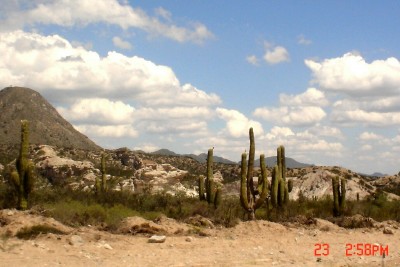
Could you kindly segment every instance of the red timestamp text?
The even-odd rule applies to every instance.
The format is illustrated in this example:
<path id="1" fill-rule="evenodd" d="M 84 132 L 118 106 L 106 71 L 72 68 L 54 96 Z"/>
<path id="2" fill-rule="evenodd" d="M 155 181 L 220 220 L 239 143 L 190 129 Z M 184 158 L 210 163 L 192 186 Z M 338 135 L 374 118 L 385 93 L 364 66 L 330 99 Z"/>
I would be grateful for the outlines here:
<path id="1" fill-rule="evenodd" d="M 329 244 L 325 243 L 316 243 L 314 246 L 314 256 L 328 256 L 329 254 Z"/>
<path id="2" fill-rule="evenodd" d="M 345 255 L 348 256 L 378 256 L 376 255 L 383 256 L 388 256 L 389 254 L 389 247 L 387 244 L 386 246 L 379 244 L 363 243 L 359 243 L 355 244 L 347 243 L 345 246 Z"/>

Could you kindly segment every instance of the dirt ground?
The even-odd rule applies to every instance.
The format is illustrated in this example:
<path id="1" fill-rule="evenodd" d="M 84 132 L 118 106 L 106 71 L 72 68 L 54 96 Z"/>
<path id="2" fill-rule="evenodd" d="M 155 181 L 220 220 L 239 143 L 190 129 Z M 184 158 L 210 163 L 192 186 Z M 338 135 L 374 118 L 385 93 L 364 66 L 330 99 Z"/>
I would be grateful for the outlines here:
<path id="1" fill-rule="evenodd" d="M 287 226 L 262 220 L 239 223 L 235 228 L 217 228 L 197 227 L 187 224 L 179 223 L 171 219 L 164 219 L 157 223 L 138 218 L 127 219 L 118 234 L 101 231 L 89 226 L 76 229 L 65 226 L 51 218 L 46 218 L 38 215 L 12 210 L 0 210 L 0 266 L 86 266 L 230 266 L 394 266 L 400 266 L 400 224 L 395 222 L 378 223 L 372 228 L 348 229 L 341 228 L 326 221 L 318 219 L 316 223 L 310 226 Z M 68 234 L 41 234 L 33 239 L 25 240 L 16 238 L 15 235 L 20 229 L 38 224 L 51 226 Z M 158 231 L 166 236 L 166 241 L 162 243 L 148 243 L 149 237 Z M 389 253 L 384 258 L 379 250 L 375 255 L 367 255 L 371 251 L 370 247 L 382 249 Z M 345 256 L 347 243 L 349 253 L 357 253 L 356 244 L 364 255 Z M 384 233 L 384 229 L 392 233 Z"/>

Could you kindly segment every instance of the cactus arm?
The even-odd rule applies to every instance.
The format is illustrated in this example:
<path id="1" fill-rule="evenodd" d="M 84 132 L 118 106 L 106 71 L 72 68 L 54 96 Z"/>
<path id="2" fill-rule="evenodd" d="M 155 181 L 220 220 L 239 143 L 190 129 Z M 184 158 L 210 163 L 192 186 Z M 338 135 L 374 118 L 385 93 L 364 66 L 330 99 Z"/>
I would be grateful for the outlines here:
<path id="1" fill-rule="evenodd" d="M 278 182 L 278 205 L 279 207 L 283 207 L 285 199 L 285 184 L 284 180 L 280 177 L 279 181 Z"/>
<path id="2" fill-rule="evenodd" d="M 199 196 L 200 200 L 205 200 L 205 193 L 204 182 L 204 178 L 203 176 L 199 176 L 198 180 L 199 184 Z"/>
<path id="3" fill-rule="evenodd" d="M 13 171 L 11 174 L 11 180 L 16 189 L 19 190 L 20 182 L 20 180 L 19 175 L 17 171 Z"/>
<path id="4" fill-rule="evenodd" d="M 278 165 L 281 172 L 281 177 L 285 182 L 286 180 L 286 164 L 285 153 L 285 149 L 283 145 L 282 145 L 277 148 Z"/>
<path id="5" fill-rule="evenodd" d="M 280 174 L 278 165 L 275 165 L 272 171 L 271 191 L 271 200 L 273 207 L 277 207 L 278 203 L 278 191 L 280 176 Z"/>
<path id="6" fill-rule="evenodd" d="M 340 213 L 342 214 L 344 211 L 345 206 L 346 190 L 346 180 L 343 178 L 341 179 L 340 192 L 341 190 L 340 194 L 339 205 Z"/>
<path id="7" fill-rule="evenodd" d="M 100 181 L 98 177 L 96 177 L 95 180 L 95 193 L 98 194 L 101 192 L 101 185 Z"/>
<path id="8" fill-rule="evenodd" d="M 262 206 L 266 199 L 268 194 L 268 183 L 266 169 L 265 162 L 265 158 L 264 154 L 261 154 L 260 157 L 261 178 L 261 183 L 262 189 L 260 195 L 255 204 L 254 209 L 257 209 Z M 259 183 L 260 185 L 260 180 Z"/>
<path id="9" fill-rule="evenodd" d="M 214 207 L 217 208 L 218 208 L 219 204 L 220 206 L 221 198 L 221 193 L 222 195 L 221 189 L 219 186 L 216 190 L 214 198 Z"/>
<path id="10" fill-rule="evenodd" d="M 240 201 L 243 208 L 247 211 L 251 210 L 250 207 L 248 199 L 248 195 L 247 180 L 246 174 L 247 172 L 246 167 L 247 161 L 247 157 L 246 153 L 244 153 L 242 154 L 241 163 L 241 175 L 240 194 Z"/>
<path id="11" fill-rule="evenodd" d="M 248 189 L 251 189 L 246 193 L 248 194 L 248 198 L 250 199 L 250 195 L 252 195 L 254 199 L 255 194 L 253 178 L 254 174 L 254 168 L 255 150 L 255 146 L 254 133 L 253 128 L 250 128 L 249 131 L 250 147 L 249 154 L 249 158 L 247 172 L 247 179 Z"/>
<path id="12" fill-rule="evenodd" d="M 290 193 L 292 191 L 293 187 L 293 181 L 294 180 L 290 179 L 288 181 L 288 192 Z"/>

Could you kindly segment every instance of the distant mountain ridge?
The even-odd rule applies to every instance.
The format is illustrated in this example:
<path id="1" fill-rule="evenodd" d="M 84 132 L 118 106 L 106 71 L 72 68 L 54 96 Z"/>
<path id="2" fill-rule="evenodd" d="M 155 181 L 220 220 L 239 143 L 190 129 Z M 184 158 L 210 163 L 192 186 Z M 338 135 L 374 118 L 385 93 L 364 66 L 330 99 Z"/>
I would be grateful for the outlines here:
<path id="1" fill-rule="evenodd" d="M 20 143 L 20 128 L 21 130 L 20 120 L 29 120 L 29 140 L 31 144 L 43 144 L 61 147 L 72 148 L 76 148 L 88 150 L 98 150 L 102 148 L 97 145 L 86 136 L 75 129 L 69 122 L 64 119 L 50 103 L 37 92 L 31 89 L 22 87 L 7 87 L 0 91 L 0 144 L 3 145 L 13 146 Z"/>
<path id="2" fill-rule="evenodd" d="M 166 149 L 161 149 L 150 153 L 155 155 L 172 156 L 180 156 L 189 157 L 201 163 L 205 163 L 207 160 L 207 155 L 208 154 L 204 153 L 198 155 L 192 154 L 178 154 L 170 150 Z M 214 162 L 228 164 L 236 164 L 236 162 L 226 159 L 222 157 L 217 156 L 213 155 L 215 156 L 213 158 Z"/>
<path id="3" fill-rule="evenodd" d="M 167 149 L 161 149 L 151 153 L 151 154 L 169 156 L 186 156 L 196 160 L 197 161 L 201 163 L 205 163 L 207 160 L 207 155 L 208 154 L 204 153 L 198 155 L 192 154 L 182 154 L 184 155 L 179 154 Z M 303 168 L 311 166 L 315 166 L 313 164 L 309 164 L 301 163 L 291 158 L 286 157 L 286 167 L 289 168 Z M 215 163 L 234 164 L 238 164 L 240 163 L 236 162 L 217 156 L 214 155 L 213 159 Z M 272 156 L 266 158 L 266 166 L 271 167 L 275 166 L 276 162 L 277 162 L 276 157 Z M 260 166 L 260 162 L 259 159 L 255 161 L 255 166 Z"/>

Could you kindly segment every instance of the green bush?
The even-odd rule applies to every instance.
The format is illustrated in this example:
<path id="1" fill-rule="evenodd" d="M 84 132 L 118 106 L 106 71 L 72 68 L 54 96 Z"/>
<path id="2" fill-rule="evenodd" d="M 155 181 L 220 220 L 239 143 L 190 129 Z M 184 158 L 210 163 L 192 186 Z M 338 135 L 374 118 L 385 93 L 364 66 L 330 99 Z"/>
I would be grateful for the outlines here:
<path id="1" fill-rule="evenodd" d="M 134 194 L 127 192 L 113 191 L 97 196 L 92 192 L 73 191 L 65 188 L 45 188 L 35 191 L 32 195 L 32 200 L 37 209 L 44 210 L 44 213 L 70 226 L 95 225 L 101 226 L 105 229 L 114 230 L 122 219 L 131 216 L 140 216 L 153 221 L 162 215 L 181 221 L 193 216 L 198 215 L 208 218 L 215 223 L 228 227 L 232 227 L 245 218 L 238 197 L 234 196 L 224 197 L 218 209 L 203 201 L 199 201 L 197 197 L 191 198 L 181 194 L 174 196 L 165 193 L 153 194 Z M 332 219 L 332 197 L 328 196 L 320 199 L 309 199 L 303 196 L 295 201 L 290 201 L 285 209 L 278 212 L 265 204 L 257 211 L 257 218 L 278 222 L 286 222 L 298 217 Z M 347 201 L 343 216 L 350 216 L 358 214 L 380 221 L 390 219 L 400 221 L 400 201 L 388 201 L 384 193 L 376 195 L 375 199 L 356 201 Z M 5 202 L 3 194 L 7 188 L 0 184 L 0 204 Z"/>

